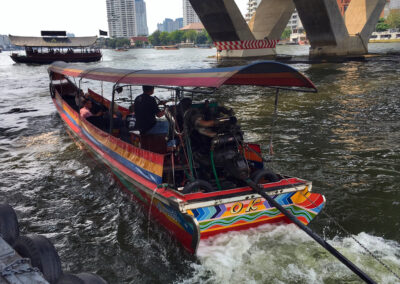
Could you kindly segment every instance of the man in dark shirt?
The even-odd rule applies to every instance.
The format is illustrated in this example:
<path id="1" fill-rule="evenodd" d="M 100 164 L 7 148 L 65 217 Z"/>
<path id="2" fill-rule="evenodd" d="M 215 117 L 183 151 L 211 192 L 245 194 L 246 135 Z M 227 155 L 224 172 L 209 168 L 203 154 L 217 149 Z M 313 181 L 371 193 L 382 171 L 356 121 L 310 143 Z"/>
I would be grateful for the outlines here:
<path id="1" fill-rule="evenodd" d="M 136 117 L 136 127 L 140 132 L 142 134 L 160 134 L 168 132 L 168 121 L 157 121 L 155 117 L 162 117 L 166 111 L 160 110 L 154 97 L 150 96 L 154 93 L 154 86 L 143 86 L 143 94 L 139 95 L 134 101 Z"/>

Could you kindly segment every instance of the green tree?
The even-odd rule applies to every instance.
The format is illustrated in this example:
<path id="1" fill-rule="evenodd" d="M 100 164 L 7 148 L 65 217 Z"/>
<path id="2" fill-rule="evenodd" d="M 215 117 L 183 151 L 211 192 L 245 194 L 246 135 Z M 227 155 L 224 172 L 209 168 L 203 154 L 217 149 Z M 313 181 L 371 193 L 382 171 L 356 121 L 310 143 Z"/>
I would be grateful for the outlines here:
<path id="1" fill-rule="evenodd" d="M 153 34 L 149 36 L 149 39 L 148 37 L 150 43 L 154 46 L 156 46 L 161 45 L 160 40 L 160 36 L 161 32 L 158 30 L 154 32 L 153 33 Z"/>
<path id="2" fill-rule="evenodd" d="M 388 30 L 390 28 L 388 24 L 384 22 L 386 21 L 385 20 L 384 18 L 380 18 L 376 26 L 376 29 L 375 30 L 379 32 Z"/>
<path id="3" fill-rule="evenodd" d="M 145 42 L 139 40 L 135 42 L 135 47 L 143 47 L 144 43 Z"/>
<path id="4" fill-rule="evenodd" d="M 160 44 L 163 45 L 168 45 L 169 43 L 169 33 L 167 32 L 161 32 L 160 37 Z"/>
<path id="5" fill-rule="evenodd" d="M 188 30 L 186 31 L 185 32 L 185 37 L 186 41 L 194 43 L 195 41 L 196 43 L 197 32 L 193 30 Z"/>
<path id="6" fill-rule="evenodd" d="M 130 40 L 126 38 L 116 38 L 115 47 L 116 48 L 125 47 L 129 47 L 130 45 Z"/>
<path id="7" fill-rule="evenodd" d="M 171 42 L 173 44 L 181 43 L 183 40 L 183 36 L 184 32 L 179 30 L 175 30 L 177 31 L 170 32 L 168 38 L 170 43 Z"/>
<path id="8" fill-rule="evenodd" d="M 208 42 L 207 32 L 204 29 L 203 31 L 197 34 L 196 40 L 196 44 L 204 44 Z"/>
<path id="9" fill-rule="evenodd" d="M 285 29 L 282 34 L 281 37 L 281 39 L 289 39 L 291 34 L 291 29 L 289 28 L 285 28 Z"/>
<path id="10" fill-rule="evenodd" d="M 400 11 L 396 10 L 392 10 L 388 17 L 387 16 L 386 23 L 388 24 L 390 28 L 400 28 Z"/>
<path id="11" fill-rule="evenodd" d="M 205 29 L 204 31 L 207 37 L 207 43 L 208 43 L 212 44 L 213 42 L 212 38 L 211 37 L 207 31 Z"/>

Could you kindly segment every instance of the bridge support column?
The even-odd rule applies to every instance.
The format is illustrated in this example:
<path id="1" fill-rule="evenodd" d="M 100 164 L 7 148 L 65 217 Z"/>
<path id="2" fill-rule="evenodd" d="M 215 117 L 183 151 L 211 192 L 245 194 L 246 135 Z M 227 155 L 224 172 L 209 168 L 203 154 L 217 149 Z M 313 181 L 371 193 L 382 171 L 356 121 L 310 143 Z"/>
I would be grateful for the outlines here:
<path id="1" fill-rule="evenodd" d="M 281 36 L 287 25 L 290 18 L 293 13 L 295 8 L 294 4 L 292 0 L 262 0 L 257 9 L 255 14 L 249 22 L 249 26 L 254 35 L 256 39 L 262 39 L 266 38 L 274 40 L 280 40 Z"/>
<path id="2" fill-rule="evenodd" d="M 191 5 L 199 17 L 208 33 L 214 42 L 243 41 L 255 40 L 255 37 L 247 24 L 234 0 L 190 0 Z M 221 57 L 254 57 L 271 56 L 275 55 L 275 48 L 264 48 L 262 49 L 227 50 L 223 50 L 219 53 Z"/>
<path id="3" fill-rule="evenodd" d="M 373 31 L 385 4 L 386 0 L 352 0 L 346 12 L 346 23 L 340 12 L 336 0 L 293 0 L 298 12 L 311 44 L 310 53 L 310 57 L 333 56 L 337 56 L 360 55 L 368 53 L 368 38 Z"/>
<path id="4" fill-rule="evenodd" d="M 219 56 L 227 58 L 247 57 L 251 58 L 252 57 L 274 57 L 276 54 L 275 48 L 265 48 L 263 49 L 255 49 L 235 50 L 223 50 L 219 52 Z"/>

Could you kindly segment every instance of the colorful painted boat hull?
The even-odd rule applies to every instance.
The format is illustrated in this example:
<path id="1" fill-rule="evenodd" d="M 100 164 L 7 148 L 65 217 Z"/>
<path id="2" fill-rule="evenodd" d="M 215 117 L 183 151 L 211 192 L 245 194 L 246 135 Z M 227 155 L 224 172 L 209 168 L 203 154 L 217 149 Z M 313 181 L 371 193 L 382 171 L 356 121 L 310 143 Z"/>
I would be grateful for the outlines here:
<path id="1" fill-rule="evenodd" d="M 191 253 L 195 253 L 201 239 L 227 232 L 243 230 L 270 223 L 289 222 L 284 215 L 257 194 L 248 188 L 244 188 L 208 193 L 197 193 L 184 195 L 174 190 L 162 187 L 158 188 L 162 181 L 164 156 L 136 148 L 98 129 L 84 119 L 62 99 L 56 91 L 53 101 L 61 117 L 69 128 L 86 146 L 97 157 L 108 166 L 127 192 L 150 209 L 151 218 L 156 220 L 164 227 Z M 321 211 L 325 203 L 325 199 L 322 195 L 310 192 L 311 183 L 295 178 L 287 178 L 273 184 L 264 185 L 267 192 L 277 201 L 292 212 L 299 219 L 306 225 Z"/>

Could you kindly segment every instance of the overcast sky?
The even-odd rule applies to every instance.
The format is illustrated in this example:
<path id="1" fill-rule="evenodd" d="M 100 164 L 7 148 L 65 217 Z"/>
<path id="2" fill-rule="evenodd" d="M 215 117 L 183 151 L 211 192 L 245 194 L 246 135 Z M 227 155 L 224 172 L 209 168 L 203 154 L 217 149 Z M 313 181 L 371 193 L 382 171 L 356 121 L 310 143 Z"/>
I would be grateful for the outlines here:
<path id="1" fill-rule="evenodd" d="M 65 30 L 69 33 L 73 33 L 77 36 L 87 36 L 98 35 L 98 29 L 108 30 L 106 7 L 106 0 L 0 0 L 0 34 L 8 34 L 24 36 L 40 36 L 40 30 Z M 170 18 L 174 19 L 182 16 L 183 11 L 182 4 L 182 0 L 145 0 L 147 7 L 147 21 L 150 34 L 155 31 L 158 23 L 160 23 L 166 18 Z M 248 0 L 235 0 L 244 15 Z"/>

